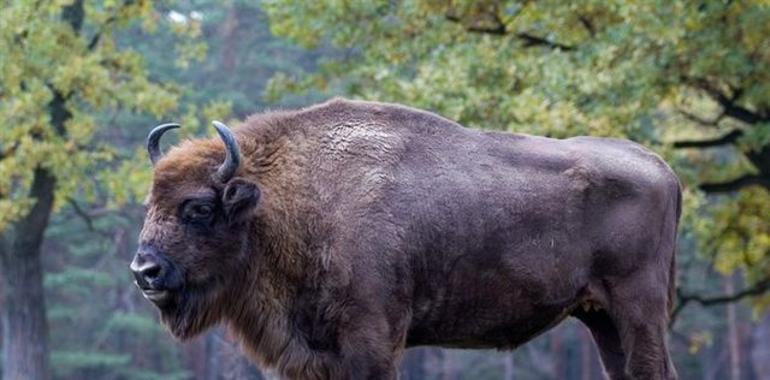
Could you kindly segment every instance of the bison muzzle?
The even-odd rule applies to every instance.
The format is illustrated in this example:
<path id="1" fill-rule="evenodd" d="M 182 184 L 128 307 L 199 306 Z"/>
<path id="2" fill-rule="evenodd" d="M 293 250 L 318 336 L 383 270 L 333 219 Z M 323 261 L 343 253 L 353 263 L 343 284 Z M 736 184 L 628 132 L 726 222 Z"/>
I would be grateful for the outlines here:
<path id="1" fill-rule="evenodd" d="M 674 173 L 658 156 L 637 144 L 623 140 L 583 137 L 557 139 L 468 129 L 434 114 L 398 105 L 337 99 L 305 109 L 255 115 L 233 131 L 216 121 L 217 138 L 184 141 L 163 156 L 158 145 L 162 133 L 179 126 L 167 123 L 152 130 L 146 143 L 155 170 L 138 250 L 131 267 L 144 296 L 155 304 L 171 334 L 183 340 L 218 323 L 226 325 L 242 342 L 251 358 L 291 379 L 395 379 L 398 360 L 408 346 L 429 345 L 448 347 L 514 349 L 572 315 L 591 329 L 608 376 L 614 379 L 669 379 L 677 377 L 668 353 L 666 333 L 675 280 L 675 245 L 681 205 L 680 183 Z"/>

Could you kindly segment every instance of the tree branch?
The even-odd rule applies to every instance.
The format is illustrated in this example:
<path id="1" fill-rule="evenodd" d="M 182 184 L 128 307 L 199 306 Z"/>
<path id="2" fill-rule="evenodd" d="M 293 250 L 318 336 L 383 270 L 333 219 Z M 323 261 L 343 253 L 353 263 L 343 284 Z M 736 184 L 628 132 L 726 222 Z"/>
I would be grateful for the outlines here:
<path id="1" fill-rule="evenodd" d="M 724 112 L 720 113 L 714 120 L 708 120 L 691 113 L 683 109 L 677 107 L 677 111 L 683 116 L 687 119 L 698 124 L 705 126 L 713 127 L 718 126 L 719 122 L 723 119 L 725 115 Z"/>
<path id="2" fill-rule="evenodd" d="M 506 26 L 499 18 L 496 14 L 493 19 L 494 24 L 490 26 L 472 25 L 466 26 L 466 30 L 470 32 L 476 33 L 496 35 L 504 35 L 508 34 Z M 463 24 L 463 20 L 458 16 L 451 14 L 444 15 L 447 20 L 451 21 L 456 23 Z"/>
<path id="3" fill-rule="evenodd" d="M 592 21 L 586 16 L 584 15 L 580 15 L 578 19 L 584 27 L 589 33 L 590 37 L 595 37 L 596 33 L 596 31 Z"/>
<path id="4" fill-rule="evenodd" d="M 731 144 L 738 140 L 744 133 L 742 130 L 736 129 L 720 137 L 712 139 L 702 140 L 685 140 L 674 142 L 673 145 L 674 148 L 702 148 L 718 146 L 729 144 Z"/>
<path id="5" fill-rule="evenodd" d="M 762 116 L 743 107 L 737 105 L 731 101 L 727 100 L 723 100 L 719 102 L 724 108 L 724 114 L 726 115 L 745 122 L 749 124 L 755 124 L 767 121 L 770 121 L 770 118 Z"/>
<path id="6" fill-rule="evenodd" d="M 19 142 L 16 142 L 6 150 L 0 150 L 0 160 L 2 160 L 14 154 L 19 145 Z"/>
<path id="7" fill-rule="evenodd" d="M 770 291 L 770 278 L 768 278 L 756 283 L 753 285 L 733 294 L 716 296 L 704 296 L 696 294 L 686 294 L 681 288 L 677 288 L 676 293 L 679 301 L 671 313 L 670 320 L 674 321 L 678 315 L 687 304 L 694 302 L 706 307 L 739 301 L 744 298 L 763 295 L 765 292 Z"/>
<path id="8" fill-rule="evenodd" d="M 523 41 L 524 47 L 528 47 L 541 46 L 568 51 L 574 50 L 576 48 L 573 46 L 551 41 L 543 37 L 536 36 L 526 32 L 521 32 L 513 34 L 508 31 L 504 22 L 497 15 L 493 15 L 493 25 L 486 26 L 478 25 L 469 25 L 465 27 L 466 31 L 473 33 L 487 34 L 500 36 L 511 35 Z M 452 14 L 448 14 L 444 17 L 450 21 L 462 24 L 463 20 L 457 16 Z"/>
<path id="9" fill-rule="evenodd" d="M 699 186 L 701 190 L 707 193 L 723 193 L 736 191 L 746 187 L 757 185 L 770 190 L 770 178 L 757 175 L 745 175 L 738 178 L 726 182 L 712 183 L 704 183 Z"/>
<path id="10" fill-rule="evenodd" d="M 517 33 L 516 37 L 524 41 L 524 47 L 543 46 L 551 48 L 558 49 L 566 51 L 571 51 L 576 48 L 572 46 L 550 41 L 544 38 L 531 35 L 527 33 Z"/>
<path id="11" fill-rule="evenodd" d="M 763 122 L 770 121 L 770 117 L 757 113 L 735 103 L 742 94 L 742 89 L 734 89 L 731 97 L 727 95 L 705 78 L 689 78 L 685 77 L 684 79 L 695 87 L 704 91 L 706 94 L 723 107 L 723 114 L 749 124 L 755 124 Z"/>
<path id="12" fill-rule="evenodd" d="M 76 34 L 79 34 L 82 28 L 85 16 L 85 11 L 83 5 L 83 0 L 77 0 L 72 4 L 68 5 L 62 8 L 62 12 L 61 13 L 63 21 L 64 21 L 70 25 Z"/>
<path id="13" fill-rule="evenodd" d="M 86 225 L 89 230 L 93 232 L 95 229 L 93 225 L 93 221 L 90 215 L 82 209 L 75 199 L 68 197 L 67 200 L 72 207 L 75 213 L 82 218 Z"/>
<path id="14" fill-rule="evenodd" d="M 103 34 L 106 27 L 113 23 L 117 20 L 117 15 L 121 9 L 125 8 L 134 4 L 136 0 L 125 0 L 115 13 L 105 20 L 105 22 L 100 26 L 98 31 L 93 35 L 88 45 L 86 46 L 89 51 L 95 50 L 94 49 L 100 40 Z"/>
<path id="15" fill-rule="evenodd" d="M 100 209 L 89 211 L 87 211 L 80 206 L 80 205 L 74 198 L 68 197 L 67 201 L 71 206 L 76 215 L 80 217 L 84 222 L 90 232 L 95 233 L 99 235 L 107 238 L 111 238 L 112 234 L 107 231 L 101 230 L 94 225 L 94 219 L 104 216 L 112 211 L 108 209 Z"/>

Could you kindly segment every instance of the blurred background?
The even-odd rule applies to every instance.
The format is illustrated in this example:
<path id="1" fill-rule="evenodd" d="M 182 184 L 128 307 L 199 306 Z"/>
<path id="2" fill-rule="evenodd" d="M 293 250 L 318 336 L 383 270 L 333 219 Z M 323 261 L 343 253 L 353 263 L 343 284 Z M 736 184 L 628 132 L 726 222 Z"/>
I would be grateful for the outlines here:
<path id="1" fill-rule="evenodd" d="M 675 168 L 685 186 L 685 209 L 680 233 L 678 298 L 670 328 L 671 348 L 682 379 L 770 379 L 770 36 L 770 7 L 767 1 L 588 0 L 584 1 L 356 1 L 352 0 L 264 1 L 29 0 L 1 2 L 0 11 L 0 288 L 2 370 L 6 379 L 271 379 L 241 356 L 239 345 L 221 328 L 187 343 L 175 342 L 158 323 L 155 310 L 134 288 L 128 269 L 143 216 L 141 203 L 152 177 L 143 141 L 150 128 L 163 121 L 182 122 L 181 138 L 211 135 L 210 120 L 219 118 L 235 125 L 250 114 L 269 109 L 304 106 L 335 96 L 397 102 L 434 111 L 470 127 L 561 137 L 585 134 L 629 138 L 656 150 Z M 597 352 L 586 329 L 574 321 L 568 321 L 514 352 L 412 349 L 402 361 L 402 379 L 601 379 Z"/>

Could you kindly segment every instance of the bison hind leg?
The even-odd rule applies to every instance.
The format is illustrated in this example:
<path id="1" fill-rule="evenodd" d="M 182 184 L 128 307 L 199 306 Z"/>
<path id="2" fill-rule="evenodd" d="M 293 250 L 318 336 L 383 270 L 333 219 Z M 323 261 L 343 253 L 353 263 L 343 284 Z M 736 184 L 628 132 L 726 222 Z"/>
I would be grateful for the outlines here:
<path id="1" fill-rule="evenodd" d="M 599 349 L 601 360 L 608 378 L 612 380 L 621 380 L 631 378 L 625 375 L 626 357 L 622 348 L 619 332 L 606 310 L 603 309 L 579 308 L 571 315 L 580 320 L 591 332 L 595 343 Z"/>
<path id="2" fill-rule="evenodd" d="M 622 297 L 625 302 L 623 303 L 617 301 L 610 312 L 617 325 L 623 349 L 627 356 L 626 371 L 635 379 L 643 379 L 670 380 L 678 378 L 669 354 L 667 338 L 668 312 L 668 301 L 665 295 L 649 297 L 654 292 L 650 292 L 646 298 L 642 294 L 636 293 L 637 299 Z"/>
<path id="3" fill-rule="evenodd" d="M 648 271 L 640 271 L 614 283 L 606 282 L 608 291 L 603 294 L 606 298 L 602 304 L 607 307 L 597 311 L 593 310 L 586 311 L 579 308 L 573 315 L 578 318 L 591 329 L 594 338 L 602 354 L 602 360 L 611 379 L 636 379 L 669 380 L 676 379 L 677 375 L 668 351 L 667 336 L 668 315 L 669 311 L 668 289 L 655 280 L 656 276 Z"/>

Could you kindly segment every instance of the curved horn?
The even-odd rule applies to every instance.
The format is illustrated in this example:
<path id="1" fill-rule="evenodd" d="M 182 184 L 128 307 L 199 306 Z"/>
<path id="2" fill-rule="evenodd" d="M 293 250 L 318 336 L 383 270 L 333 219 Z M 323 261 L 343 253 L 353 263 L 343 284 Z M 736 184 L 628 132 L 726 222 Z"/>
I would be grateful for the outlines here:
<path id="1" fill-rule="evenodd" d="M 159 146 L 159 142 L 162 135 L 167 131 L 171 129 L 175 129 L 180 127 L 180 125 L 175 123 L 168 123 L 159 125 L 152 129 L 147 138 L 147 148 L 153 167 L 162 156 Z"/>
<path id="2" fill-rule="evenodd" d="M 226 156 L 223 163 L 219 167 L 215 175 L 216 179 L 221 182 L 226 182 L 233 176 L 240 164 L 240 158 L 239 147 L 231 130 L 224 124 L 218 121 L 213 121 L 213 125 L 216 129 L 225 146 Z"/>

